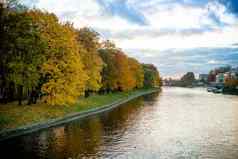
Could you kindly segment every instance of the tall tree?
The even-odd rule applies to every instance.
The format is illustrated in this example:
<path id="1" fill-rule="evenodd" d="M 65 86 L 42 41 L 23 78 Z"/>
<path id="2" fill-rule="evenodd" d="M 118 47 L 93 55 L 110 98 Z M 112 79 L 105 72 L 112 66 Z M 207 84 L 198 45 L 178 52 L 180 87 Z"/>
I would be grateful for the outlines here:
<path id="1" fill-rule="evenodd" d="M 4 28 L 4 35 L 0 41 L 3 43 L 0 48 L 1 52 L 1 68 L 2 80 L 6 80 L 4 82 L 5 86 L 11 87 L 13 86 L 17 88 L 19 103 L 20 104 L 23 97 L 23 91 L 25 92 L 34 89 L 38 86 L 38 82 L 40 77 L 39 70 L 40 65 L 44 62 L 44 56 L 42 56 L 42 52 L 45 47 L 45 43 L 41 40 L 39 31 L 38 31 L 36 26 L 32 24 L 32 20 L 31 17 L 27 16 L 26 13 L 9 12 L 5 18 L 4 23 L 5 27 Z M 13 89 L 9 91 L 14 91 Z"/>
<path id="2" fill-rule="evenodd" d="M 103 83 L 102 90 L 109 92 L 107 91 L 113 91 L 118 89 L 118 70 L 116 66 L 115 59 L 116 50 L 114 49 L 104 48 L 99 50 L 100 55 L 104 63 L 104 65 L 102 73 L 102 85 Z"/>
<path id="3" fill-rule="evenodd" d="M 116 66 L 118 70 L 118 86 L 120 91 L 126 91 L 130 90 L 134 88 L 136 84 L 136 81 L 134 77 L 133 79 L 133 74 L 131 70 L 130 69 L 128 57 L 123 53 L 123 52 L 119 51 L 115 54 Z"/>
<path id="4" fill-rule="evenodd" d="M 144 74 L 144 86 L 147 87 L 156 87 L 161 86 L 161 82 L 159 73 L 157 69 L 154 65 L 150 64 L 143 64 Z"/>
<path id="5" fill-rule="evenodd" d="M 103 67 L 103 62 L 101 58 L 98 53 L 98 50 L 100 46 L 99 39 L 99 34 L 91 29 L 87 28 L 83 28 L 78 31 L 77 32 L 77 39 L 80 45 L 82 45 L 85 50 L 85 51 L 80 52 L 85 68 L 85 70 L 89 78 L 87 81 L 86 86 L 86 90 L 89 91 L 98 91 L 102 86 L 102 82 L 101 74 Z"/>
<path id="6" fill-rule="evenodd" d="M 193 72 L 187 72 L 181 79 L 182 85 L 185 86 L 191 86 L 192 84 L 195 80 L 195 76 Z"/>
<path id="7" fill-rule="evenodd" d="M 129 63 L 130 69 L 132 73 L 133 77 L 135 80 L 135 84 L 134 84 L 136 88 L 142 88 L 144 83 L 144 71 L 142 66 L 137 60 L 133 58 L 129 58 L 128 61 L 129 59 Z"/>
<path id="8" fill-rule="evenodd" d="M 63 25 L 59 23 L 57 18 L 54 14 L 44 13 L 40 11 L 35 10 L 27 13 L 33 18 L 34 23 L 38 26 L 41 33 L 41 38 L 47 41 L 48 48 L 45 50 L 45 54 L 47 61 L 41 66 L 41 71 L 45 79 L 45 82 L 42 87 L 42 91 L 46 94 L 45 101 L 51 105 L 70 104 L 76 102 L 78 96 L 83 95 L 85 90 L 85 83 L 88 78 L 83 68 L 83 64 L 81 60 L 80 53 L 84 51 L 78 44 L 76 38 L 76 34 L 72 28 L 72 26 L 68 24 L 67 25 Z"/>

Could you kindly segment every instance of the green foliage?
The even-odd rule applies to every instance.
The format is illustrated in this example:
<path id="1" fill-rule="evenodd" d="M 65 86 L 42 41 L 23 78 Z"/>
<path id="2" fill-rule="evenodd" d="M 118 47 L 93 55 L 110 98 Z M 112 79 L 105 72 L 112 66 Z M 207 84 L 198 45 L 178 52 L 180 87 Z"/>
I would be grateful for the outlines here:
<path id="1" fill-rule="evenodd" d="M 144 74 L 144 86 L 147 87 L 157 87 L 161 86 L 161 82 L 159 73 L 154 65 L 150 64 L 143 64 Z"/>
<path id="2" fill-rule="evenodd" d="M 10 36 L 7 38 L 12 39 L 7 42 L 11 42 L 11 47 L 12 45 L 11 51 L 9 54 L 8 62 L 7 65 L 9 73 L 8 76 L 9 81 L 13 82 L 17 85 L 22 85 L 28 88 L 36 87 L 38 83 L 39 77 L 40 79 L 39 70 L 39 66 L 43 63 L 44 59 L 44 57 L 40 55 L 43 50 L 45 45 L 44 44 L 40 39 L 40 35 L 36 28 L 32 27 L 32 23 L 31 18 L 27 16 L 24 14 L 13 14 L 15 15 L 10 15 L 10 19 L 11 23 L 16 23 L 11 25 L 14 25 L 18 27 L 9 28 L 9 32 L 11 32 Z"/>
<path id="3" fill-rule="evenodd" d="M 118 70 L 116 66 L 115 59 L 116 50 L 112 49 L 100 49 L 99 52 L 101 57 L 104 62 L 104 66 L 102 74 L 102 82 L 103 86 L 102 89 L 105 90 L 117 90 L 118 88 Z"/>
<path id="4" fill-rule="evenodd" d="M 45 45 L 44 41 L 40 39 L 40 34 L 36 26 L 32 24 L 32 19 L 24 13 L 9 12 L 8 14 L 4 15 L 3 20 L 4 24 L 3 28 L 4 36 L 1 36 L 1 43 L 2 43 L 0 48 L 1 52 L 0 56 L 1 60 L 1 71 L 2 69 L 1 83 L 5 85 L 5 87 L 11 84 L 17 87 L 22 87 L 23 90 L 30 90 L 38 86 L 38 84 L 40 77 L 39 67 L 44 61 L 44 56 L 40 53 L 45 49 Z M 19 90 L 18 93 L 22 94 L 21 90 Z"/>
<path id="5" fill-rule="evenodd" d="M 189 72 L 185 74 L 181 79 L 181 85 L 184 86 L 191 86 L 192 84 L 195 80 L 195 76 L 193 72 Z"/>

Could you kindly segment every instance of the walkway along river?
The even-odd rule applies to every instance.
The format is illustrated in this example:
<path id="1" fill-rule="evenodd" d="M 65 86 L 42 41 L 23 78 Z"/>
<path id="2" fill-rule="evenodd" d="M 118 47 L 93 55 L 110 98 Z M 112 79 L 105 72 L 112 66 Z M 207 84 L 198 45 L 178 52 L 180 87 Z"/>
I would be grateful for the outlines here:
<path id="1" fill-rule="evenodd" d="M 137 159 L 144 158 L 148 159 L 152 158 L 169 159 L 167 158 L 178 159 L 185 158 L 238 159 L 238 96 L 225 95 L 208 93 L 205 89 L 173 88 L 166 88 L 166 86 L 160 94 L 157 93 L 138 98 L 108 112 L 103 113 L 83 119 L 74 121 L 64 125 L 44 130 L 27 135 L 5 141 L 0 143 L 0 148 L 1 156 L 8 156 L 10 159 L 13 155 L 23 159 L 52 158 L 60 159 L 67 158 L 133 158 Z"/>

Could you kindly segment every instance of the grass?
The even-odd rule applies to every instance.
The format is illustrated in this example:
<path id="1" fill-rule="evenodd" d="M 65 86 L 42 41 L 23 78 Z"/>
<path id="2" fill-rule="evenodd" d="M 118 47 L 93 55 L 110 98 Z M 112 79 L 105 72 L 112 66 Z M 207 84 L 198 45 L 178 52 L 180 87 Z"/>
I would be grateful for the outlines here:
<path id="1" fill-rule="evenodd" d="M 17 102 L 10 103 L 5 105 L 0 105 L 0 131 L 2 130 L 6 130 L 11 128 L 15 128 L 32 124 L 40 122 L 44 122 L 53 119 L 61 117 L 65 117 L 64 116 L 71 113 L 84 111 L 98 107 L 104 106 L 104 105 L 112 103 L 118 100 L 125 99 L 131 96 L 144 92 L 151 90 L 152 89 L 139 89 L 134 91 L 126 92 L 119 92 L 102 95 L 93 95 L 87 98 L 83 98 L 79 99 L 75 105 L 67 106 L 51 106 L 47 105 L 44 103 L 40 103 L 33 105 L 23 105 L 21 106 L 17 105 Z"/>

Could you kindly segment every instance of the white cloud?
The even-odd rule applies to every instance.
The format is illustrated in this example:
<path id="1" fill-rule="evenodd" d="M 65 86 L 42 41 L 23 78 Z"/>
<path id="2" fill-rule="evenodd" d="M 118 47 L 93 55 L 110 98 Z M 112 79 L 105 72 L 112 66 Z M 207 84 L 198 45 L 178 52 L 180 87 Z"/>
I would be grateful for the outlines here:
<path id="1" fill-rule="evenodd" d="M 210 60 L 209 59 L 208 64 L 219 64 L 221 62 L 214 60 Z"/>
<path id="2" fill-rule="evenodd" d="M 128 22 L 127 20 L 122 18 L 118 16 L 113 16 L 107 13 L 105 13 L 101 6 L 95 1 L 97 0 L 89 0 L 85 1 L 79 0 L 61 0 L 60 3 L 56 0 L 47 1 L 45 0 L 39 0 L 36 6 L 38 8 L 49 11 L 54 13 L 64 21 L 70 21 L 74 23 L 77 28 L 86 27 L 84 26 L 95 28 L 107 30 L 113 32 L 114 32 L 131 29 L 135 29 L 140 27 L 139 25 Z M 67 16 L 67 13 L 72 14 L 71 16 Z"/>
<path id="3" fill-rule="evenodd" d="M 65 21 L 65 20 L 73 22 L 77 28 L 80 28 L 86 26 L 94 28 L 102 34 L 102 35 L 107 34 L 106 38 L 108 38 L 116 42 L 119 47 L 125 50 L 140 50 L 145 54 L 130 54 L 146 62 L 150 62 L 145 60 L 147 58 L 160 68 L 163 62 L 156 60 L 156 57 L 161 55 L 161 52 L 167 56 L 170 54 L 163 51 L 170 49 L 181 50 L 181 49 L 208 48 L 227 48 L 237 47 L 237 45 L 231 45 L 238 43 L 238 20 L 235 16 L 228 12 L 226 8 L 221 4 L 214 1 L 211 1 L 204 6 L 185 5 L 178 3 L 160 4 L 166 0 L 149 0 L 145 1 L 139 0 L 128 0 L 127 4 L 132 6 L 143 15 L 144 15 L 148 22 L 148 25 L 141 25 L 133 23 L 126 19 L 119 16 L 106 13 L 105 11 L 96 0 L 61 0 L 60 2 L 57 0 L 39 0 L 35 7 L 44 9 L 50 12 L 54 12 L 61 20 Z M 213 65 L 217 64 L 221 64 L 222 61 L 212 60 L 206 60 L 205 63 Z M 189 67 L 180 67 L 183 72 Z M 146 52 L 146 50 L 155 50 L 152 52 Z M 182 61 L 180 58 L 174 61 Z M 170 67 L 167 63 L 165 67 Z M 180 52 L 176 52 L 176 54 L 180 54 Z M 175 74 L 175 72 L 171 72 L 171 74 Z M 178 72 L 179 76 L 182 72 Z"/>
<path id="4" fill-rule="evenodd" d="M 190 28 L 196 28 L 200 26 L 200 21 L 203 10 L 200 8 L 193 8 L 185 7 L 180 5 L 176 5 L 173 9 L 168 9 L 157 12 L 156 10 L 154 13 L 146 13 L 146 18 L 147 16 L 152 26 L 158 29 L 169 28 L 175 28 L 179 30 L 179 29 Z"/>
<path id="5" fill-rule="evenodd" d="M 131 48 L 150 49 L 165 50 L 173 48 L 182 49 L 194 48 L 207 47 L 217 48 L 232 47 L 231 45 L 238 42 L 238 39 L 235 37 L 238 37 L 238 26 L 233 26 L 235 27 L 229 27 L 222 30 L 219 29 L 214 31 L 201 34 L 195 34 L 190 36 L 172 35 L 168 35 L 160 37 L 152 37 L 154 38 L 146 37 L 142 37 L 138 36 L 131 40 L 132 39 L 126 40 L 128 39 L 119 40 L 121 39 L 115 39 L 115 40 L 122 48 L 126 48 L 133 49 Z M 237 46 L 232 46 L 235 47 Z"/>
<path id="6" fill-rule="evenodd" d="M 56 13 L 63 20 L 71 21 L 79 28 L 87 26 L 101 30 L 107 31 L 114 35 L 120 32 L 124 32 L 130 34 L 128 31 L 137 30 L 138 34 L 134 34 L 129 38 L 117 37 L 108 37 L 117 42 L 120 48 L 127 49 L 151 49 L 164 50 L 172 48 L 183 48 L 210 47 L 226 47 L 238 42 L 238 28 L 236 24 L 237 19 L 232 15 L 227 13 L 226 8 L 222 5 L 216 2 L 210 2 L 204 7 L 197 7 L 179 4 L 177 3 L 170 6 L 162 5 L 158 5 L 162 0 L 151 0 L 147 3 L 136 0 L 129 0 L 127 4 L 135 6 L 138 11 L 141 7 L 145 7 L 145 9 L 141 11 L 150 24 L 146 26 L 141 26 L 137 24 L 131 23 L 127 20 L 120 17 L 104 13 L 100 5 L 94 0 L 89 0 L 85 1 L 79 0 L 60 0 L 62 1 L 54 0 L 47 1 L 45 0 L 39 0 L 36 7 Z M 162 32 L 165 30 L 173 30 L 178 33 L 185 29 L 202 29 L 205 27 L 212 27 L 213 31 L 206 32 L 199 34 L 192 34 L 188 36 L 181 34 L 169 34 L 155 36 L 151 36 L 153 31 Z M 212 13 L 224 22 L 233 26 L 228 26 L 224 28 L 220 28 L 208 15 Z M 68 14 L 72 14 L 71 16 L 67 16 Z M 147 10 L 145 6 L 149 7 Z"/>
<path id="7" fill-rule="evenodd" d="M 189 36 L 178 34 L 169 34 L 162 36 L 154 37 L 149 37 L 144 34 L 142 35 L 138 31 L 138 35 L 134 35 L 134 37 L 129 39 L 113 39 L 121 46 L 119 47 L 130 49 L 134 48 L 147 49 L 153 49 L 164 50 L 172 48 L 176 48 L 180 49 L 202 47 L 213 47 L 217 48 L 222 47 L 230 47 L 230 45 L 237 42 L 238 28 L 236 24 L 238 20 L 232 15 L 227 13 L 226 8 L 222 5 L 216 2 L 210 2 L 203 8 L 197 7 L 185 6 L 178 4 L 175 5 L 170 9 L 159 6 L 154 6 L 154 8 L 148 10 L 143 10 L 144 15 L 149 21 L 150 25 L 141 27 L 142 30 L 154 30 L 163 31 L 163 29 L 174 29 L 178 32 L 184 29 L 202 29 L 206 27 L 211 27 L 212 31 L 206 32 L 202 34 L 193 34 Z M 231 25 L 223 28 L 220 28 L 209 15 L 211 13 L 218 17 L 224 23 Z M 150 11 L 153 10 L 153 12 Z"/>
<path id="8" fill-rule="evenodd" d="M 98 14 L 100 9 L 100 7 L 95 0 L 80 1 L 76 0 L 61 0 L 60 2 L 57 0 L 48 0 L 50 1 L 44 0 L 39 0 L 37 4 L 37 6 L 38 8 L 45 9 L 51 12 L 53 12 L 57 14 L 59 14 L 63 12 L 73 11 L 78 13 L 78 15 L 87 16 L 94 16 Z"/>

